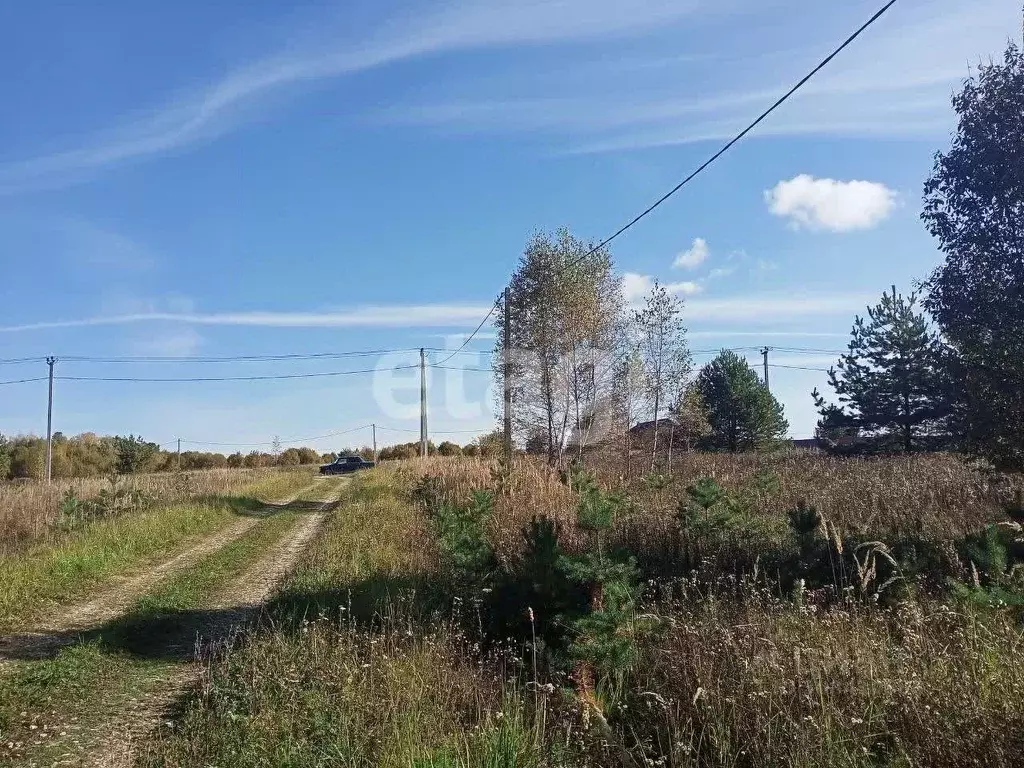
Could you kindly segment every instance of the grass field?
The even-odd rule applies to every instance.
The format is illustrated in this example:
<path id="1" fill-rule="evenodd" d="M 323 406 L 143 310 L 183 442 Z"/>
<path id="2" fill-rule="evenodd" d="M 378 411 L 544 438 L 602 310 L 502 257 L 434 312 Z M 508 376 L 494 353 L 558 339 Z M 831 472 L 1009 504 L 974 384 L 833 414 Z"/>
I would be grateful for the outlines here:
<path id="1" fill-rule="evenodd" d="M 1024 542 L 1021 477 L 984 474 L 947 455 L 846 461 L 808 454 L 727 457 L 696 454 L 678 457 L 673 471 L 623 479 L 611 461 L 560 473 L 525 459 L 510 465 L 473 459 L 439 459 L 384 465 L 344 486 L 342 501 L 284 578 L 258 622 L 193 665 L 195 639 L 237 619 L 237 590 L 320 502 L 274 508 L 258 500 L 289 495 L 312 480 L 308 474 L 271 474 L 238 491 L 82 521 L 1 560 L 0 606 L 8 629 L 24 627 L 48 605 L 65 601 L 196 542 L 216 542 L 48 658 L 0 670 L 0 753 L 15 764 L 44 764 L 72 755 L 105 754 L 108 743 L 139 741 L 117 763 L 153 766 L 382 766 L 398 768 L 526 768 L 584 766 L 1013 766 L 1024 751 Z M 238 532 L 217 539 L 233 519 Z M 148 709 L 140 724 L 124 717 Z"/>
<path id="2" fill-rule="evenodd" d="M 85 522 L 74 529 L 39 541 L 26 549 L 0 557 L 0 633 L 17 630 L 54 607 L 55 603 L 67 601 L 88 593 L 120 573 L 145 564 L 148 558 L 164 555 L 227 524 L 239 514 L 253 509 L 260 499 L 269 499 L 297 490 L 311 481 L 312 476 L 306 471 L 257 475 L 245 474 L 219 483 L 223 493 L 218 495 L 210 494 L 210 483 L 199 483 L 191 500 L 173 501 L 166 505 L 158 501 L 143 511 L 114 515 Z M 247 480 L 247 484 L 237 484 L 239 478 Z"/>
<path id="3" fill-rule="evenodd" d="M 137 492 L 138 496 L 149 505 L 165 505 L 207 497 L 229 495 L 253 487 L 272 496 L 278 488 L 288 488 L 294 483 L 293 472 L 308 476 L 308 468 L 293 470 L 265 469 L 221 469 L 174 473 L 145 474 L 126 478 L 87 478 L 54 480 L 51 484 L 36 481 L 0 482 L 0 556 L 17 553 L 35 544 L 56 542 L 65 537 L 66 531 L 62 524 L 61 502 L 70 491 L 77 499 L 95 499 L 103 492 L 110 492 L 112 485 Z"/>
<path id="4" fill-rule="evenodd" d="M 1014 766 L 1024 752 L 1024 686 L 1021 563 L 1024 551 L 1014 499 L 1022 478 L 984 475 L 947 456 L 850 461 L 800 454 L 774 457 L 685 456 L 672 476 L 650 475 L 623 483 L 612 466 L 565 478 L 524 460 L 509 468 L 477 460 L 436 460 L 387 466 L 357 479 L 344 504 L 272 604 L 263 628 L 210 661 L 202 686 L 186 704 L 176 728 L 153 741 L 141 762 L 151 766 L 392 766 L 409 768 L 583 766 Z"/>

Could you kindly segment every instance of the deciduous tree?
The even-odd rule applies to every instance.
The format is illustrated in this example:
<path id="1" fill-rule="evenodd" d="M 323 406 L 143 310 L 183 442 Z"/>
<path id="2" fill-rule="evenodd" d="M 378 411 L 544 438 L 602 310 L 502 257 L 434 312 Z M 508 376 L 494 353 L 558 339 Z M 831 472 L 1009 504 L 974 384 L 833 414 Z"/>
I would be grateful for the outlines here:
<path id="1" fill-rule="evenodd" d="M 634 317 L 638 336 L 645 394 L 650 405 L 654 424 L 652 456 L 652 467 L 657 455 L 661 409 L 667 404 L 675 402 L 681 395 L 691 368 L 691 358 L 686 338 L 686 329 L 682 321 L 683 300 L 655 281 L 642 309 L 635 310 Z"/>
<path id="2" fill-rule="evenodd" d="M 622 296 L 608 249 L 595 249 L 563 229 L 553 235 L 537 234 L 530 240 L 509 285 L 509 328 L 501 312 L 496 321 L 498 336 L 495 350 L 500 359 L 506 348 L 512 350 L 510 385 L 513 394 L 513 436 L 520 445 L 538 434 L 542 435 L 549 464 L 557 464 L 570 442 L 581 453 L 592 437 L 595 413 L 608 401 L 613 375 L 614 358 L 613 349 L 619 338 L 617 329 L 622 317 Z M 505 372 L 502 365 L 496 371 L 498 390 L 502 390 Z"/>
<path id="3" fill-rule="evenodd" d="M 949 151 L 936 154 L 933 172 L 925 184 L 923 219 L 929 231 L 937 238 L 946 260 L 926 280 L 925 306 L 932 314 L 951 348 L 952 378 L 959 384 L 964 442 L 968 449 L 1005 468 L 1024 468 L 1024 233 L 1024 52 L 1011 42 L 1002 61 L 982 65 L 952 99 L 960 121 Z"/>

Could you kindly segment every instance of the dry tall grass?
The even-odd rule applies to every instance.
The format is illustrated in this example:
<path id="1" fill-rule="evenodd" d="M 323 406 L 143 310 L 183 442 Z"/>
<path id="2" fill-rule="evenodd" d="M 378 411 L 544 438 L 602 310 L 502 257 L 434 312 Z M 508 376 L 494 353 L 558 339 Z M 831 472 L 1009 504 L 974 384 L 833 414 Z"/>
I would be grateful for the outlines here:
<path id="1" fill-rule="evenodd" d="M 748 490 L 754 514 L 784 528 L 787 512 L 802 500 L 815 507 L 841 530 L 852 533 L 869 532 L 885 539 L 911 533 L 933 539 L 951 539 L 976 530 L 987 523 L 1005 520 L 1005 508 L 1024 487 L 1024 476 L 983 473 L 953 455 L 929 454 L 858 459 L 847 459 L 803 452 L 728 455 L 693 452 L 676 457 L 672 474 L 663 485 L 639 477 L 623 480 L 619 463 L 598 456 L 587 465 L 596 471 L 605 487 L 619 488 L 633 500 L 630 511 L 616 524 L 620 532 L 634 541 L 664 542 L 677 527 L 674 516 L 688 484 L 709 476 L 731 491 Z M 521 547 L 520 529 L 535 515 L 546 515 L 560 523 L 567 546 L 572 550 L 579 542 L 572 494 L 555 471 L 532 458 L 517 458 L 498 501 L 491 529 L 496 549 L 504 557 L 514 557 Z M 483 459 L 432 458 L 405 462 L 402 470 L 413 480 L 425 474 L 438 477 L 452 501 L 465 501 L 473 488 L 496 487 L 496 462 Z M 771 477 L 771 488 L 758 490 L 758 477 Z"/>
<path id="2" fill-rule="evenodd" d="M 110 479 L 94 477 L 56 480 L 49 484 L 36 481 L 22 481 L 11 483 L 0 483 L 0 556 L 21 550 L 28 544 L 51 539 L 59 534 L 54 525 L 59 516 L 61 499 L 69 489 L 80 499 L 92 499 L 104 488 L 110 486 Z M 128 483 L 154 498 L 158 503 L 167 504 L 221 494 L 230 494 L 255 484 L 264 484 L 283 471 L 278 469 L 217 469 L 180 473 L 155 473 L 122 478 L 121 482 Z M 267 491 L 273 492 L 272 482 Z"/>
<path id="3" fill-rule="evenodd" d="M 667 621 L 666 632 L 646 646 L 629 684 L 628 706 L 620 711 L 620 729 L 637 754 L 672 765 L 747 766 L 923 766 L 953 768 L 968 765 L 1012 766 L 1024 752 L 1024 668 L 1018 662 L 1024 643 L 1020 627 L 1004 614 L 985 614 L 928 601 L 904 603 L 892 611 L 856 604 L 821 612 L 747 587 L 740 602 L 734 594 L 678 594 L 673 601 L 647 606 Z"/>

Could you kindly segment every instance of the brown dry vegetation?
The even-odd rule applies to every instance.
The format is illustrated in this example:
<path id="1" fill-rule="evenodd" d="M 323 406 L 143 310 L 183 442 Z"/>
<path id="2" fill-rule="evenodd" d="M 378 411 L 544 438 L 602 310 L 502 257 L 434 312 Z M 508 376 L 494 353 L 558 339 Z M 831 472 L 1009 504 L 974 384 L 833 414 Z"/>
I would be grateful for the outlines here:
<path id="1" fill-rule="evenodd" d="M 616 523 L 620 535 L 642 550 L 645 546 L 644 537 L 659 543 L 675 530 L 674 514 L 687 485 L 709 476 L 731 492 L 753 487 L 758 474 L 773 476 L 775 487 L 750 493 L 754 515 L 784 526 L 787 512 L 802 500 L 811 505 L 842 531 L 869 532 L 884 538 L 913 532 L 927 538 L 953 538 L 1005 519 L 1004 507 L 1024 490 L 1024 476 L 980 472 L 953 454 L 926 454 L 872 458 L 840 458 L 800 451 L 775 454 L 743 454 L 689 453 L 675 457 L 673 471 L 664 486 L 639 476 L 626 481 L 617 462 L 601 457 L 589 462 L 605 487 L 623 490 L 637 501 Z M 516 461 L 497 498 L 492 530 L 499 555 L 514 556 L 521 545 L 520 529 L 535 515 L 546 515 L 560 522 L 571 544 L 576 535 L 574 497 L 557 472 L 540 462 L 523 458 Z M 439 477 L 450 501 L 462 503 L 474 488 L 495 487 L 498 476 L 493 460 L 437 457 L 404 465 L 412 479 L 427 475 Z"/>

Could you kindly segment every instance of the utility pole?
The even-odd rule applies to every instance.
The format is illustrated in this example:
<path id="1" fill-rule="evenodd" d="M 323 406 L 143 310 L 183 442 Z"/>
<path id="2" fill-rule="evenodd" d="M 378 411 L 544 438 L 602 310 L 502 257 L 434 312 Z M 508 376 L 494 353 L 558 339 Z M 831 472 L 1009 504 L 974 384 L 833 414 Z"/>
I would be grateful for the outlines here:
<path id="1" fill-rule="evenodd" d="M 420 439 L 421 445 L 421 457 L 426 459 L 428 451 L 427 445 L 428 441 L 427 412 L 426 375 L 425 350 L 420 347 L 421 389 L 421 395 L 420 399 L 421 411 Z"/>
<path id="2" fill-rule="evenodd" d="M 49 368 L 48 381 L 47 435 L 46 448 L 46 481 L 50 484 L 52 477 L 52 416 L 53 394 L 54 368 L 57 358 L 49 355 L 46 359 Z"/>
<path id="3" fill-rule="evenodd" d="M 511 323 L 510 290 L 507 286 L 504 291 L 503 307 L 504 311 L 503 346 L 503 393 L 504 401 L 503 424 L 503 448 L 506 461 L 511 461 L 512 453 L 512 434 L 511 405 L 512 401 L 510 333 Z"/>
<path id="4" fill-rule="evenodd" d="M 180 436 L 177 440 L 177 461 L 176 468 L 179 473 L 181 470 L 181 439 Z"/>
<path id="5" fill-rule="evenodd" d="M 373 456 L 374 463 L 377 463 L 378 454 L 377 453 L 376 427 L 375 423 L 371 425 L 372 429 Z"/>
<path id="6" fill-rule="evenodd" d="M 771 348 L 767 347 L 762 348 L 761 352 L 763 356 L 764 376 L 764 382 L 766 387 L 770 392 L 769 377 L 769 369 L 768 356 Z"/>

